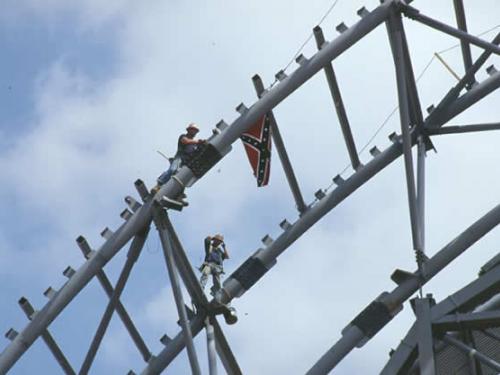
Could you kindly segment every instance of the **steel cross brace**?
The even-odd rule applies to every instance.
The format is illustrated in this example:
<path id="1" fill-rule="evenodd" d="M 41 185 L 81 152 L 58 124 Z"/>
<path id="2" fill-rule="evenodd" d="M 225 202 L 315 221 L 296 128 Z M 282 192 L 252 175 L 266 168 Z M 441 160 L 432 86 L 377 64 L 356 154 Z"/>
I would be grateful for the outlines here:
<path id="1" fill-rule="evenodd" d="M 431 308 L 431 319 L 433 323 L 452 315 L 457 311 L 461 311 L 474 308 L 474 306 L 478 306 L 497 292 L 500 285 L 500 267 L 497 268 L 476 279 L 460 290 L 449 296 L 442 301 Z M 417 327 L 415 323 L 400 344 L 392 354 L 389 360 L 381 372 L 382 375 L 392 375 L 406 372 L 416 358 L 417 346 Z M 488 305 L 485 309 L 491 309 Z"/>
<path id="2" fill-rule="evenodd" d="M 478 132 L 496 130 L 500 130 L 500 123 L 493 123 L 489 124 L 478 124 L 470 125 L 452 126 L 448 126 L 440 128 L 434 129 L 428 129 L 427 134 L 432 136 L 433 135 L 456 134 L 466 133 L 473 132 Z"/>
<path id="3" fill-rule="evenodd" d="M 413 278 L 409 278 L 402 282 L 391 293 L 384 293 L 360 313 L 342 332 L 342 336 L 309 371 L 307 375 L 323 375 L 330 371 L 356 346 L 360 347 L 384 327 L 402 308 L 401 304 L 417 291 L 421 284 L 423 285 L 476 242 L 500 223 L 500 203 L 463 232 L 426 262 L 426 272 L 423 277 L 416 271 Z"/>
<path id="4" fill-rule="evenodd" d="M 453 0 L 457 23 L 458 28 L 464 32 L 467 32 L 466 18 L 465 16 L 464 5 L 462 0 Z M 462 39 L 461 42 L 460 40 L 465 71 L 467 71 L 471 68 L 472 64 L 472 59 L 470 45 L 468 42 Z M 467 82 L 467 87 L 470 89 L 475 82 L 475 79 L 473 75 Z"/>
<path id="5" fill-rule="evenodd" d="M 346 111 L 343 102 L 340 90 L 333 67 L 332 63 L 329 63 L 324 66 L 324 70 L 329 88 L 330 90 L 341 128 L 353 169 L 357 170 L 361 165 L 353 137 Z M 313 30 L 318 50 L 320 50 L 326 42 L 322 30 L 320 26 L 316 26 Z"/>
<path id="6" fill-rule="evenodd" d="M 421 241 L 422 238 L 420 225 L 421 223 L 417 201 L 415 182 L 415 176 L 413 164 L 412 148 L 412 144 L 410 132 L 410 113 L 415 112 L 410 107 L 408 98 L 410 97 L 408 86 L 407 62 L 402 32 L 403 28 L 400 14 L 394 10 L 391 14 L 387 22 L 387 26 L 392 49 L 396 74 L 399 108 L 402 133 L 404 158 L 406 175 L 408 199 L 412 233 L 413 247 L 417 252 L 421 252 L 423 248 Z M 419 263 L 419 269 L 422 264 Z"/>
<path id="7" fill-rule="evenodd" d="M 100 345 L 108 327 L 114 312 L 117 308 L 118 303 L 132 269 L 138 258 L 146 240 L 149 231 L 149 227 L 146 231 L 135 236 L 130 247 L 127 258 L 114 289 L 110 297 L 104 313 L 99 324 L 88 351 L 80 369 L 79 374 L 83 375 L 88 373 L 94 360 Z"/>
<path id="8" fill-rule="evenodd" d="M 207 317 L 209 317 L 214 329 L 215 347 L 223 365 L 227 373 L 233 375 L 241 375 L 242 373 L 221 328 L 213 314 L 213 305 L 208 303 L 205 295 L 202 290 L 180 241 L 167 214 L 158 208 L 159 211 L 157 215 L 160 216 L 163 236 L 171 242 L 174 263 L 177 267 L 181 277 L 190 295 L 192 300 L 197 307 L 197 313 L 193 318 L 186 322 L 186 326 L 193 337 L 197 335 L 206 324 Z M 166 347 L 156 356 L 151 359 L 146 367 L 140 374 L 158 374 L 162 372 L 180 352 L 189 340 L 189 336 L 185 335 L 183 331 L 167 343 Z"/>
<path id="9" fill-rule="evenodd" d="M 115 307 L 118 315 L 122 321 L 143 358 L 145 362 L 151 358 L 151 353 L 148 348 L 125 308 L 121 302 L 118 296 Z M 96 276 L 104 291 L 110 300 L 114 297 L 115 291 L 109 279 L 103 269 L 101 269 L 97 272 Z M 81 235 L 77 240 L 79 246 L 83 254 L 86 258 L 94 256 L 98 253 L 92 253 L 85 239 Z M 145 230 L 149 232 L 149 225 Z M 101 329 L 102 330 L 104 328 L 104 324 Z"/>
<path id="10" fill-rule="evenodd" d="M 419 10 L 407 5 L 399 3 L 403 14 L 409 18 L 415 20 L 440 31 L 457 38 L 463 41 L 477 46 L 500 56 L 500 47 L 499 47 L 480 38 L 467 33 L 467 32 L 455 28 L 433 19 L 432 18 L 422 14 Z"/>
<path id="11" fill-rule="evenodd" d="M 61 367 L 64 373 L 68 375 L 76 375 L 76 374 L 69 362 L 55 341 L 48 329 L 46 329 L 42 334 L 42 338 L 58 363 Z M 19 300 L 19 304 L 23 311 L 30 320 L 33 318 L 36 312 L 28 300 L 24 296 Z"/>
<path id="12" fill-rule="evenodd" d="M 173 253 L 173 249 L 171 240 L 168 234 L 167 227 L 165 223 L 165 214 L 162 208 L 158 205 L 153 208 L 153 219 L 159 233 L 164 253 L 171 284 L 183 334 L 186 339 L 186 343 L 191 370 L 193 375 L 200 375 L 201 372 L 197 358 L 196 351 L 194 346 L 192 333 L 189 324 L 180 286 L 178 273 Z"/>
<path id="13" fill-rule="evenodd" d="M 491 52 L 485 50 L 474 63 L 466 72 L 460 81 L 452 88 L 449 91 L 433 111 L 425 122 L 426 128 L 431 127 L 438 127 L 433 125 L 440 112 L 458 98 L 460 93 L 467 85 L 467 83 L 474 79 L 474 76 L 484 64 L 491 55 Z M 493 39 L 492 44 L 496 45 L 500 43 L 500 33 Z"/>

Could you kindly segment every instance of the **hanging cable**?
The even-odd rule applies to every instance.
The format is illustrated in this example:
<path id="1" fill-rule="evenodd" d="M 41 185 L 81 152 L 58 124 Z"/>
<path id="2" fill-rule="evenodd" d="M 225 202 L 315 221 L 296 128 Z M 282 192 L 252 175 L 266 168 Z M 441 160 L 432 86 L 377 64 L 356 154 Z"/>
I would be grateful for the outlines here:
<path id="1" fill-rule="evenodd" d="M 284 73 L 291 65 L 300 54 L 308 43 L 310 42 L 313 37 L 314 34 L 311 32 L 309 36 L 307 38 L 302 44 L 294 55 L 284 68 L 282 69 Z M 333 10 L 339 1 L 340 0 L 335 0 L 324 15 L 321 18 L 317 24 L 317 25 L 321 25 L 323 22 Z M 268 89 L 270 89 L 279 81 L 276 77 L 274 81 L 271 85 L 269 85 Z"/>

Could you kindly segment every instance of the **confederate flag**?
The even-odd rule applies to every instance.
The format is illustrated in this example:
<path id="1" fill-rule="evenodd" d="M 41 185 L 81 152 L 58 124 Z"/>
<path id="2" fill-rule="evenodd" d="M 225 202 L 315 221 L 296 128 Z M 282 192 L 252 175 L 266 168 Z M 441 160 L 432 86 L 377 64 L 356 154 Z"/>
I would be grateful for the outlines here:
<path id="1" fill-rule="evenodd" d="M 269 181 L 271 156 L 271 137 L 270 116 L 266 114 L 261 118 L 246 132 L 240 137 L 243 143 L 255 177 L 257 178 L 257 186 L 259 187 L 267 185 Z"/>

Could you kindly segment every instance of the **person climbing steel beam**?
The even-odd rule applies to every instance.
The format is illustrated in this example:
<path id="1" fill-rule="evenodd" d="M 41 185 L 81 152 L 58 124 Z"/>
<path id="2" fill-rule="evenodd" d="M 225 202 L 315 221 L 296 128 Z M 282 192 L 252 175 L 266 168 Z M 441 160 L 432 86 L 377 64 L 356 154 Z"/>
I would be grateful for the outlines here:
<path id="1" fill-rule="evenodd" d="M 200 145 L 205 144 L 207 140 L 195 138 L 199 130 L 199 129 L 195 123 L 190 123 L 186 129 L 187 133 L 181 134 L 178 139 L 177 151 L 174 157 L 169 159 L 170 163 L 170 167 L 157 178 L 157 185 L 151 190 L 152 194 L 156 194 L 159 190 L 161 186 L 168 182 L 168 181 L 177 171 L 181 167 L 187 162 L 198 149 Z M 180 201 L 184 205 L 188 204 L 184 201 Z M 181 197 L 186 198 L 183 194 Z"/>
<path id="2" fill-rule="evenodd" d="M 223 267 L 223 261 L 229 258 L 229 255 L 225 245 L 223 235 L 218 234 L 213 237 L 207 236 L 204 241 L 205 249 L 205 258 L 203 263 L 199 268 L 202 275 L 200 279 L 200 283 L 203 289 L 205 288 L 209 275 L 212 275 L 213 283 L 211 290 L 211 294 L 214 295 L 221 287 L 221 276 L 224 272 Z"/>

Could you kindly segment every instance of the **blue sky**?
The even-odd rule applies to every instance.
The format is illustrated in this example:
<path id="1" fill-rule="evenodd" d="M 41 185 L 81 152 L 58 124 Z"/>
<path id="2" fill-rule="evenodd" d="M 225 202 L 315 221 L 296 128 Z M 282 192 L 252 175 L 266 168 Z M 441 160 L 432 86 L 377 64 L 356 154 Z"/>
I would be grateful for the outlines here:
<path id="1" fill-rule="evenodd" d="M 27 323 L 16 302 L 24 294 L 37 308 L 46 303 L 42 293 L 49 285 L 57 289 L 66 281 L 61 273 L 68 264 L 78 269 L 83 260 L 73 239 L 82 233 L 96 249 L 103 243 L 98 234 L 105 227 L 118 228 L 125 195 L 136 195 L 132 181 L 141 177 L 150 187 L 165 165 L 155 150 L 173 154 L 177 136 L 190 121 L 198 122 L 203 138 L 222 117 L 229 123 L 238 115 L 233 109 L 242 101 L 249 105 L 256 100 L 250 77 L 259 72 L 268 85 L 289 60 L 331 3 L 323 0 L 311 5 L 299 1 L 238 4 L 221 0 L 192 6 L 181 2 L 83 1 L 76 4 L 52 0 L 41 6 L 36 1 L 27 0 L 0 5 L 0 102 L 0 168 L 3 172 L 0 196 L 3 204 L 0 216 L 0 295 L 2 299 L 0 329 L 21 328 Z M 303 373 L 338 339 L 341 329 L 379 293 L 393 288 L 389 276 L 395 268 L 414 269 L 402 160 L 398 160 L 345 201 L 281 256 L 277 264 L 255 288 L 233 303 L 242 317 L 237 325 L 224 328 L 243 369 L 248 374 Z M 258 248 L 265 233 L 277 237 L 281 219 L 296 220 L 292 198 L 275 154 L 270 187 L 257 190 L 240 144 L 227 157 L 188 192 L 190 208 L 171 217 L 195 267 L 202 261 L 202 239 L 209 233 L 224 232 L 232 256 L 227 265 L 229 273 Z M 428 248 L 431 255 L 497 203 L 500 178 L 491 172 L 498 166 L 498 133 L 435 138 L 438 153 L 428 156 Z M 312 202 L 314 192 L 331 184 L 331 178 L 344 169 L 348 159 L 323 75 L 319 74 L 274 110 L 307 202 Z M 334 63 L 358 147 L 366 142 L 396 105 L 393 64 L 384 27 L 379 28 Z M 135 267 L 122 299 L 154 353 L 161 349 L 160 336 L 178 332 L 176 312 L 155 230 Z M 94 279 L 49 328 L 75 367 L 79 367 L 105 305 L 102 290 Z M 385 330 L 361 350 L 355 350 L 338 368 L 339 374 L 368 373 L 381 368 L 391 347 L 395 347 L 413 319 L 408 306 Z M 427 288 L 439 300 L 474 278 L 480 266 L 498 252 L 499 230 L 495 230 Z M 118 320 L 114 318 L 92 371 L 96 374 L 139 372 L 144 366 Z M 434 53 L 455 44 L 455 40 L 405 20 L 416 73 L 421 71 Z M 455 80 L 435 60 L 419 84 L 423 107 L 436 104 Z M 11 374 L 30 374 L 43 367 L 45 373 L 58 373 L 58 366 L 39 340 L 15 366 Z M 350 26 L 358 19 L 354 11 L 365 4 L 371 10 L 379 3 L 375 1 L 340 1 L 324 25 L 326 39 L 335 38 L 334 26 L 343 20 Z M 477 34 L 499 23 L 490 16 L 500 7 L 495 0 L 482 0 L 467 7 L 471 32 Z M 499 121 L 498 93 L 493 94 L 476 108 L 463 114 L 453 124 Z M 453 25 L 453 13 L 448 5 L 421 0 L 414 5 Z M 386 136 L 400 127 L 395 115 L 372 142 L 382 150 L 390 144 Z M 111 279 L 115 281 L 125 258 L 125 249 L 105 268 Z M 443 55 L 454 69 L 462 71 L 459 48 Z M 185 353 L 175 360 L 173 374 L 189 371 Z M 197 347 L 204 367 L 204 335 L 198 336 Z M 316 51 L 313 41 L 303 50 L 307 57 Z M 366 162 L 371 158 L 366 151 L 360 158 Z M 9 344 L 0 340 L 0 351 Z M 488 62 L 498 64 L 498 56 Z"/>

